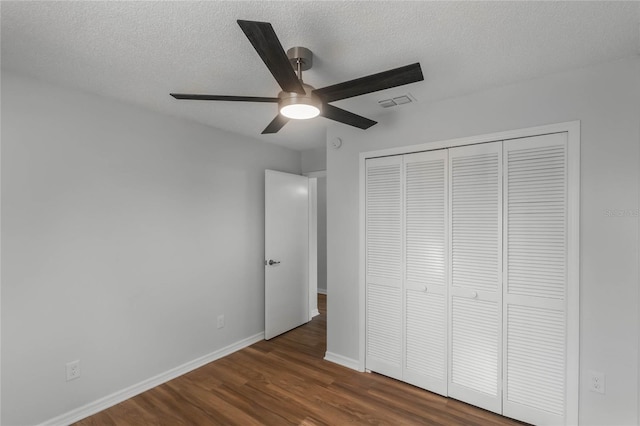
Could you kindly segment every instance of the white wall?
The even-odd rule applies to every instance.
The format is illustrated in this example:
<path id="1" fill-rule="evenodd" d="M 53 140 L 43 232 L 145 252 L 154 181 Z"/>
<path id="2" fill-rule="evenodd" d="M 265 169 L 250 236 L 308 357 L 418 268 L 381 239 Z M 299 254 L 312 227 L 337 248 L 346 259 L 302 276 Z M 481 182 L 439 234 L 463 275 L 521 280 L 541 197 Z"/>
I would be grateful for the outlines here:
<path id="1" fill-rule="evenodd" d="M 264 168 L 300 173 L 300 153 L 94 96 L 57 87 L 2 72 L 2 425 L 22 425 L 39 423 L 260 332 L 264 331 Z M 81 379 L 65 383 L 65 362 L 81 359 Z M 216 330 L 216 316 L 225 313 L 227 327 Z"/>
<path id="2" fill-rule="evenodd" d="M 358 158 L 360 152 L 477 135 L 581 119 L 581 323 L 581 353 L 580 422 L 586 425 L 638 425 L 638 307 L 638 219 L 632 215 L 639 206 L 640 106 L 640 58 L 634 58 L 572 71 L 430 104 L 417 104 L 413 113 L 407 108 L 400 114 L 382 116 L 379 124 L 366 132 L 339 125 L 329 128 L 327 142 L 338 136 L 343 139 L 343 148 L 327 151 L 328 255 L 328 352 L 356 361 L 359 355 L 358 254 Z M 588 392 L 586 386 L 588 369 L 606 373 L 606 395 Z M 625 217 L 611 217 L 606 214 L 606 209 L 618 209 L 633 212 Z"/>

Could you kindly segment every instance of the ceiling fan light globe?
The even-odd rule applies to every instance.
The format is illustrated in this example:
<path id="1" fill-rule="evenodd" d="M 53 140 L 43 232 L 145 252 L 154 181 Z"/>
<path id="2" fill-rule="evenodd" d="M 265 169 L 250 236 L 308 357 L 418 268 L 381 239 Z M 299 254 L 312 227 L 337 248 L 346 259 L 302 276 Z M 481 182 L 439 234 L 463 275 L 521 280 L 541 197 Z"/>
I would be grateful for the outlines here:
<path id="1" fill-rule="evenodd" d="M 320 114 L 320 110 L 316 106 L 307 104 L 300 103 L 298 104 L 292 104 L 283 106 L 280 110 L 280 114 L 288 118 L 293 119 L 310 119 L 316 117 Z"/>

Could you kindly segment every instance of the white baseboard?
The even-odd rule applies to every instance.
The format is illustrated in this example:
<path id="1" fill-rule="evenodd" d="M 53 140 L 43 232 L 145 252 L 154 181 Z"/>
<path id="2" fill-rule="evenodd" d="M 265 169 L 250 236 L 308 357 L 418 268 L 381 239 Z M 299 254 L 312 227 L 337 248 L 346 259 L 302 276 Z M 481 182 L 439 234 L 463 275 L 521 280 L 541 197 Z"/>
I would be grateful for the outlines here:
<path id="1" fill-rule="evenodd" d="M 359 361 L 354 359 L 353 359 L 337 354 L 326 351 L 324 359 L 326 360 L 343 366 L 357 371 L 361 371 L 359 365 Z"/>
<path id="2" fill-rule="evenodd" d="M 327 295 L 327 290 L 325 289 L 318 288 L 317 291 L 318 295 L 319 294 Z"/>
<path id="3" fill-rule="evenodd" d="M 312 313 L 312 318 L 316 316 L 320 315 L 320 313 L 318 309 L 317 308 L 313 310 Z"/>
<path id="4" fill-rule="evenodd" d="M 78 408 L 46 421 L 40 424 L 40 426 L 48 426 L 69 425 L 106 409 L 133 397 L 139 394 L 189 372 L 218 359 L 251 345 L 264 339 L 264 332 L 261 332 L 191 361 L 150 378 Z"/>

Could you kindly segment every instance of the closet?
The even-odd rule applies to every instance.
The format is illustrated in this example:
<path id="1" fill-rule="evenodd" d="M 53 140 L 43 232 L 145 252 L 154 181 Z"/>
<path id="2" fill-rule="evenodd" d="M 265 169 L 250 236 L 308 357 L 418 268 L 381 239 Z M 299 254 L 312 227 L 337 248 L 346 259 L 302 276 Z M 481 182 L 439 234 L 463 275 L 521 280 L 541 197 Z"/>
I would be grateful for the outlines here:
<path id="1" fill-rule="evenodd" d="M 568 307 L 578 304 L 569 300 L 568 282 L 569 240 L 569 194 L 578 188 L 568 186 L 568 132 L 510 139 L 422 152 L 365 159 L 364 170 L 365 368 L 509 417 L 537 424 L 561 424 L 567 422 L 568 386 L 573 388 L 574 375 L 566 372 L 576 370 L 577 357 L 568 355 L 568 343 L 577 341 L 576 330 L 568 328 Z"/>

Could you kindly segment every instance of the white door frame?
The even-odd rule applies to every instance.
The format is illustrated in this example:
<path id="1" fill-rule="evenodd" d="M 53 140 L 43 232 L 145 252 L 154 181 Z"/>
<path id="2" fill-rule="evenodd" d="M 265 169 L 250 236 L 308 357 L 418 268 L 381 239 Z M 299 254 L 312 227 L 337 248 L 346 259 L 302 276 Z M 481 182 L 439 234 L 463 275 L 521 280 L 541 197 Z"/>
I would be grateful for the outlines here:
<path id="1" fill-rule="evenodd" d="M 317 198 L 317 178 L 326 177 L 326 170 L 303 173 L 303 175 L 309 178 L 309 269 L 309 306 L 310 320 L 315 316 L 320 315 L 317 303 L 317 295 L 318 291 L 317 282 L 318 263 L 317 258 Z"/>
<path id="2" fill-rule="evenodd" d="M 308 276 L 309 290 L 309 320 L 319 314 L 317 302 L 317 271 L 318 267 L 317 256 L 317 178 L 308 178 L 309 184 L 309 218 L 308 222 L 309 226 L 309 247 L 308 251 L 309 257 Z"/>
<path id="3" fill-rule="evenodd" d="M 567 424 L 578 424 L 579 378 L 579 281 L 580 263 L 579 228 L 580 194 L 580 120 L 572 121 L 469 137 L 424 143 L 413 145 L 360 153 L 359 158 L 359 352 L 358 371 L 365 371 L 366 329 L 365 302 L 365 279 L 366 275 L 365 264 L 365 197 L 366 167 L 365 161 L 369 158 L 406 154 L 503 140 L 507 143 L 509 139 L 513 139 L 562 132 L 568 132 L 568 184 L 571 189 L 568 194 L 568 262 L 567 349 L 567 385 L 566 418 Z"/>

